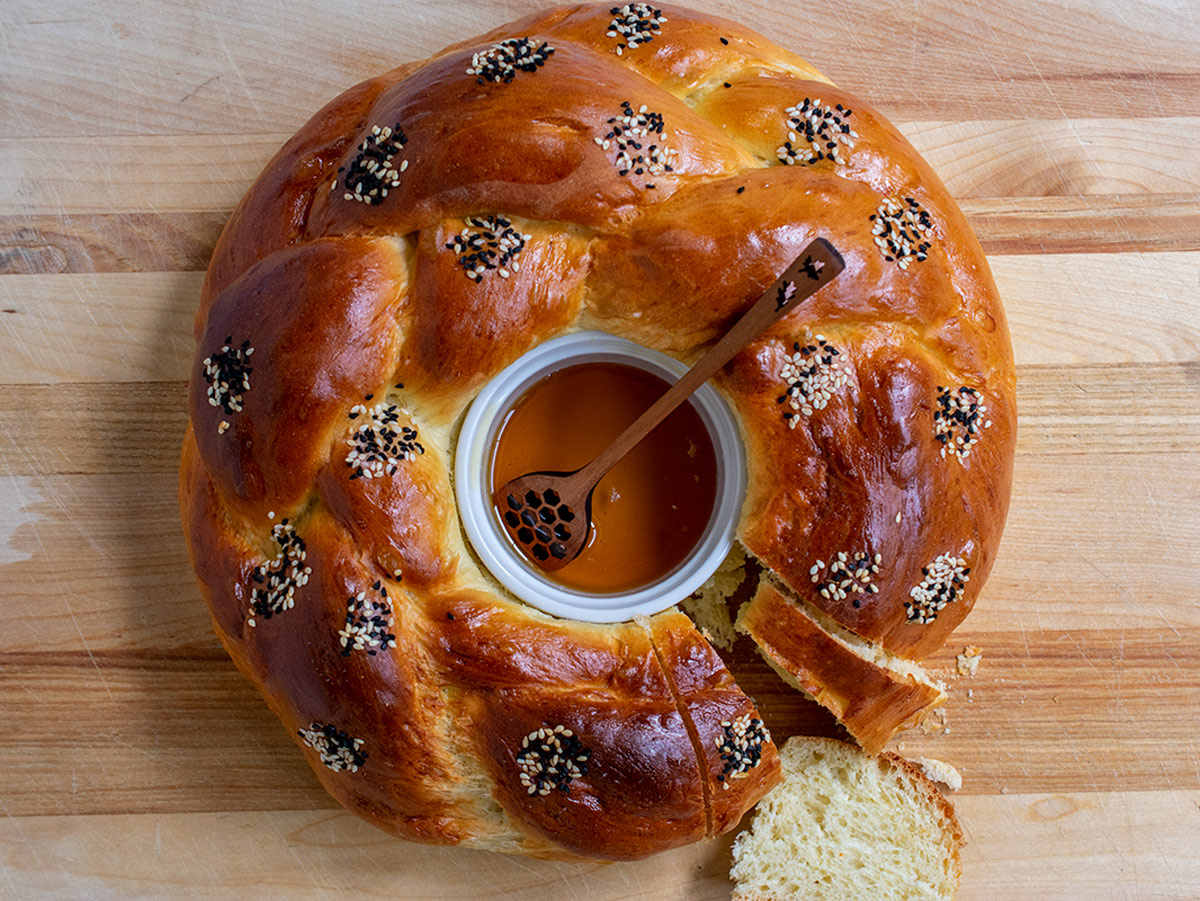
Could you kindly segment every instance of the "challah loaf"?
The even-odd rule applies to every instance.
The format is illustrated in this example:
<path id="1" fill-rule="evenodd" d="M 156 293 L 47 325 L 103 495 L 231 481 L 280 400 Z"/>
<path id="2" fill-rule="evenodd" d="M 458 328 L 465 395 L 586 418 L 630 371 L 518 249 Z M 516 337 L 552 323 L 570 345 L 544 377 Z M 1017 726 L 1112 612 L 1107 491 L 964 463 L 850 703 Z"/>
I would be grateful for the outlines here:
<path id="1" fill-rule="evenodd" d="M 778 756 L 759 712 L 688 618 L 674 609 L 640 621 L 595 626 L 546 616 L 507 595 L 477 562 L 460 529 L 450 471 L 457 425 L 479 387 L 528 349 L 566 330 L 601 328 L 691 362 L 816 235 L 834 242 L 848 267 L 833 284 L 738 356 L 715 381 L 741 420 L 750 477 L 738 538 L 788 591 L 843 628 L 899 659 L 933 651 L 969 611 L 995 556 L 1009 496 L 1015 425 L 1013 365 L 1005 319 L 980 247 L 939 180 L 892 126 L 791 53 L 731 22 L 677 8 L 632 4 L 554 8 L 357 85 L 322 109 L 280 150 L 231 216 L 213 255 L 199 307 L 179 496 L 193 565 L 222 642 L 302 748 L 330 794 L 379 827 L 409 839 L 547 856 L 635 858 L 728 830 L 780 778 Z M 845 683 L 836 654 L 809 662 L 805 690 Z"/>

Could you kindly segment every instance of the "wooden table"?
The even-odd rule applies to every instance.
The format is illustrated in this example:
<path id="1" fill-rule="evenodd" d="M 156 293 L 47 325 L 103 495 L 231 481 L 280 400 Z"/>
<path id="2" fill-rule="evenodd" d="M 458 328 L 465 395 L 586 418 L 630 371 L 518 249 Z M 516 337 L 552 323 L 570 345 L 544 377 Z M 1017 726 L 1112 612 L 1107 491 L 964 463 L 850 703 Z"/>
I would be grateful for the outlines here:
<path id="1" fill-rule="evenodd" d="M 0 896 L 323 896 L 344 890 L 405 898 L 727 898 L 728 841 L 707 842 L 634 865 L 565 865 L 397 843 L 334 807 L 253 689 L 237 675 L 215 640 L 188 567 L 174 496 L 194 307 L 208 255 L 228 212 L 277 146 L 328 98 L 355 81 L 535 9 L 537 2 L 286 3 L 5 0 L 0 18 L 0 804 Z M 817 0 L 800 8 L 784 0 L 695 2 L 743 20 L 792 47 L 894 119 L 950 184 L 988 250 L 1011 320 L 1020 374 L 1021 427 L 1014 502 L 999 562 L 975 613 L 935 664 L 947 668 L 966 642 L 985 649 L 975 678 L 955 678 L 944 730 L 904 736 L 903 752 L 944 758 L 962 769 L 966 785 L 954 798 L 968 834 L 963 899 L 1200 898 L 1200 123 L 1200 10 L 1192 3 Z M 742 654 L 737 669 L 781 734 L 814 720 L 802 703 Z"/>

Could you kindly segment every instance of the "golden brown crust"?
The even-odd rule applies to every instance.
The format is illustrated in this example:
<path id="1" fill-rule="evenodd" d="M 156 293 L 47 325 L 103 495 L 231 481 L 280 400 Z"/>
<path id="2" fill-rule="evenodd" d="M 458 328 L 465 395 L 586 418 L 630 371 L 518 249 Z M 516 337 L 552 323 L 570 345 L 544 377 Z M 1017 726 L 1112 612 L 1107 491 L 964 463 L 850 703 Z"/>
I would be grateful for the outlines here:
<path id="1" fill-rule="evenodd" d="M 507 690 L 478 697 L 479 711 L 468 720 L 495 784 L 496 799 L 524 826 L 569 851 L 583 856 L 622 860 L 637 859 L 698 840 L 705 835 L 705 806 L 695 774 L 695 758 L 678 712 L 670 698 L 600 698 L 567 694 L 550 695 L 538 688 L 523 692 Z M 548 795 L 530 795 L 521 780 L 517 757 L 525 740 L 549 723 L 569 729 L 588 755 L 586 774 L 572 780 L 568 790 L 550 789 Z"/>
<path id="2" fill-rule="evenodd" d="M 710 810 L 709 835 L 721 835 L 737 826 L 743 815 L 781 778 L 778 755 L 765 727 L 758 735 L 763 718 L 754 703 L 736 683 L 716 652 L 686 616 L 673 609 L 651 619 L 646 624 L 660 658 L 669 663 L 666 672 L 699 750 L 698 757 L 703 763 Z M 748 738 L 745 742 L 730 737 L 730 732 L 737 734 L 746 727 Z"/>
<path id="3" fill-rule="evenodd" d="M 615 859 L 633 859 L 693 841 L 705 835 L 706 817 L 704 795 L 690 737 L 650 640 L 636 623 L 593 626 L 551 620 L 481 592 L 461 592 L 428 600 L 429 633 L 435 636 L 430 649 L 447 683 L 463 690 L 466 724 L 496 785 L 496 797 L 521 826 L 576 854 Z M 529 737 L 544 728 L 568 730 L 563 742 L 579 742 L 579 772 L 558 785 L 547 783 L 531 794 L 519 759 Z"/>
<path id="4" fill-rule="evenodd" d="M 951 630 L 967 615 L 992 564 L 1007 508 L 1016 413 L 1005 386 L 966 381 L 986 402 L 992 425 L 964 461 L 941 456 L 941 446 L 933 439 L 939 387 L 961 384 L 898 326 L 872 330 L 827 329 L 822 333 L 837 350 L 848 380 L 823 409 L 815 410 L 793 429 L 781 416 L 779 371 L 795 344 L 813 347 L 816 337 L 795 331 L 790 340 L 767 339 L 739 356 L 722 382 L 740 412 L 752 476 L 741 525 L 743 544 L 798 594 L 849 629 L 905 657 L 920 658 L 940 647 Z M 924 571 L 945 554 L 965 562 L 966 590 L 930 623 L 909 621 L 912 592 L 929 579 Z M 843 553 L 850 567 L 858 555 L 866 555 L 877 570 L 869 574 L 873 591 L 822 594 L 844 576 L 832 571 Z"/>
<path id="5" fill-rule="evenodd" d="M 652 4 L 662 13 L 657 29 L 649 26 L 650 41 L 631 46 L 629 37 L 618 33 L 612 34 L 613 6 L 605 4 L 569 7 L 566 14 L 552 26 L 541 28 L 553 39 L 565 39 L 589 46 L 606 57 L 615 54 L 618 48 L 620 61 L 672 95 L 684 97 L 730 72 L 760 74 L 787 71 L 813 78 L 823 77 L 810 64 L 751 30 L 732 21 L 693 10 Z"/>
<path id="6" fill-rule="evenodd" d="M 496 211 L 511 215 L 601 227 L 635 214 L 641 206 L 668 197 L 689 178 L 725 176 L 750 163 L 748 155 L 690 108 L 642 78 L 583 46 L 561 43 L 554 46 L 552 76 L 536 72 L 505 83 L 479 82 L 465 73 L 472 65 L 473 47 L 437 59 L 382 94 L 369 112 L 368 128 L 401 126 L 407 141 L 397 156 L 422 178 L 401 179 L 382 204 L 345 203 L 342 187 L 317 191 L 307 229 L 314 236 L 372 231 L 405 234 L 448 217 Z M 661 113 L 667 125 L 660 139 L 677 153 L 674 169 L 643 180 L 622 177 L 611 162 L 614 152 L 594 143 L 610 130 L 609 119 L 621 116 L 624 103 Z M 345 152 L 339 166 L 351 165 L 357 142 Z"/>
<path id="7" fill-rule="evenodd" d="M 403 254 L 393 241 L 350 238 L 343 241 L 317 241 L 285 249 L 250 268 L 215 299 L 199 343 L 189 388 L 191 420 L 200 452 L 225 501 L 261 518 L 270 510 L 288 511 L 301 501 L 329 456 L 332 431 L 344 425 L 351 407 L 386 385 L 392 371 L 398 332 L 394 316 L 407 281 Z M 226 346 L 242 354 L 250 368 L 247 387 L 234 379 L 226 405 L 215 404 L 225 393 L 213 393 L 228 378 L 217 357 Z"/>
<path id="8" fill-rule="evenodd" d="M 408 329 L 400 360 L 407 386 L 422 396 L 422 410 L 426 418 L 457 419 L 473 394 L 488 378 L 537 344 L 566 329 L 577 317 L 589 260 L 586 240 L 560 228 L 514 218 L 491 216 L 467 221 L 461 218 L 446 220 L 422 233 L 417 255 Z M 486 235 L 507 232 L 522 248 L 511 261 L 479 260 L 473 248 L 487 240 Z"/>
<path id="9" fill-rule="evenodd" d="M 893 734 L 920 721 L 927 711 L 943 702 L 946 695 L 936 687 L 863 658 L 845 645 L 838 642 L 796 604 L 768 583 L 763 581 L 751 602 L 742 608 L 736 626 L 751 637 L 769 662 L 790 676 L 797 686 L 833 713 L 868 754 L 878 754 Z"/>
<path id="10" fill-rule="evenodd" d="M 607 327 L 630 329 L 644 342 L 683 356 L 716 339 L 775 279 L 813 237 L 825 237 L 835 245 L 846 261 L 846 270 L 823 291 L 772 328 L 775 335 L 809 325 L 896 323 L 913 327 L 947 318 L 958 308 L 944 273 L 937 265 L 913 266 L 907 271 L 886 262 L 872 241 L 870 215 L 875 214 L 881 198 L 875 191 L 832 172 L 790 168 L 751 169 L 732 179 L 695 185 L 662 204 L 646 209 L 626 232 L 597 240 L 590 298 L 595 313 Z"/>
<path id="11" fill-rule="evenodd" d="M 599 327 L 692 360 L 736 317 L 815 234 L 841 247 L 848 269 L 832 286 L 739 356 L 716 381 L 742 421 L 751 477 L 739 534 L 745 546 L 801 596 L 845 627 L 906 657 L 929 653 L 969 611 L 994 556 L 1008 501 L 1015 423 L 1012 357 L 1003 313 L 978 244 L 942 184 L 892 126 L 788 52 L 735 23 L 673 7 L 634 11 L 643 39 L 612 25 L 611 6 L 574 6 L 542 12 L 353 87 L 322 110 L 281 149 L 235 211 L 216 248 L 201 298 L 179 495 L 192 561 L 223 644 L 301 744 L 330 793 L 382 828 L 410 838 L 546 856 L 638 857 L 729 829 L 779 776 L 774 745 L 754 740 L 751 764 L 729 779 L 757 710 L 681 613 L 604 627 L 549 619 L 501 596 L 471 556 L 457 525 L 450 466 L 455 424 L 479 386 L 530 347 L 571 328 Z M 830 158 L 779 166 L 790 108 L 807 100 L 815 121 L 840 114 L 856 131 Z M 987 406 L 968 456 L 943 456 L 937 439 L 940 387 Z M 921 259 L 885 259 L 871 216 L 907 215 L 910 203 L 923 212 Z M 866 592 L 838 590 L 840 554 L 880 556 Z M 527 38 L 540 67 L 487 71 L 497 41 Z M 818 332 L 839 350 L 839 374 L 800 372 Z M 793 391 L 799 377 L 830 391 L 806 413 Z M 585 760 L 550 762 L 556 741 Z M 846 687 L 846 717 L 864 708 Z M 966 568 L 971 579 L 954 588 L 948 580 Z"/>
<path id="12" fill-rule="evenodd" d="M 361 592 L 379 598 L 380 579 L 360 565 L 353 544 L 328 516 L 318 515 L 296 524 L 305 544 L 305 564 L 312 570 L 307 584 L 297 590 L 293 608 L 268 618 L 252 615 L 253 571 L 270 558 L 241 542 L 218 503 L 213 483 L 204 476 L 190 438 L 185 444 L 181 498 L 185 515 L 185 534 L 221 639 L 242 672 L 254 680 L 270 706 L 300 744 L 300 731 L 329 724 L 364 743 L 373 773 L 368 781 L 318 764 L 316 749 L 304 746 L 323 785 L 346 806 L 394 834 L 420 841 L 455 843 L 463 839 L 475 817 L 457 785 L 458 777 L 440 742 L 442 707 L 439 691 L 419 644 L 420 627 L 408 620 L 404 594 L 389 580 L 392 623 L 389 631 L 398 645 L 389 652 L 370 654 L 344 646 L 338 635 L 346 626 L 348 602 Z"/>
<path id="13" fill-rule="evenodd" d="M 276 154 L 233 212 L 216 245 L 201 294 L 200 306 L 195 319 L 196 338 L 200 339 L 211 302 L 248 268 L 272 253 L 298 242 L 302 239 L 314 193 L 348 145 L 371 104 L 386 85 L 397 82 L 421 64 L 411 63 L 352 87 L 334 99 L 308 121 Z"/>
<path id="14" fill-rule="evenodd" d="M 182 448 L 179 496 L 185 538 L 190 552 L 192 567 L 214 620 L 216 630 L 240 669 L 247 673 L 246 659 L 241 641 L 250 602 L 243 587 L 251 583 L 252 564 L 255 548 L 243 538 L 240 527 L 234 523 L 200 457 L 190 424 Z"/>
<path id="15" fill-rule="evenodd" d="M 295 608 L 265 620 L 261 616 L 247 637 L 247 648 L 260 673 L 263 689 L 294 736 L 315 724 L 330 724 L 363 743 L 372 777 L 358 780 L 352 771 L 315 767 L 325 787 L 347 806 L 375 822 L 388 824 L 390 832 L 421 840 L 455 844 L 464 837 L 466 816 L 453 801 L 456 768 L 438 742 L 444 708 L 435 674 L 419 643 L 420 627 L 402 590 L 364 567 L 350 538 L 327 516 L 319 514 L 297 525 L 306 543 L 310 580 L 297 594 Z M 341 644 L 339 633 L 345 628 L 349 603 L 361 594 L 378 599 L 386 586 L 393 619 L 387 634 L 395 635 L 396 648 L 373 654 Z M 305 747 L 309 758 L 321 763 L 315 748 Z"/>
<path id="16" fill-rule="evenodd" d="M 330 461 L 321 471 L 316 482 L 322 500 L 365 552 L 369 554 L 380 571 L 414 589 L 426 589 L 454 576 L 458 558 L 451 550 L 450 531 L 455 529 L 453 503 L 444 475 L 447 467 L 436 448 L 415 442 L 419 453 L 385 477 L 362 477 L 360 469 L 345 463 L 353 446 L 350 441 L 336 442 Z M 402 409 L 395 410 L 397 425 L 417 431 L 415 420 Z M 359 413 L 356 421 L 367 418 L 367 413 Z"/>

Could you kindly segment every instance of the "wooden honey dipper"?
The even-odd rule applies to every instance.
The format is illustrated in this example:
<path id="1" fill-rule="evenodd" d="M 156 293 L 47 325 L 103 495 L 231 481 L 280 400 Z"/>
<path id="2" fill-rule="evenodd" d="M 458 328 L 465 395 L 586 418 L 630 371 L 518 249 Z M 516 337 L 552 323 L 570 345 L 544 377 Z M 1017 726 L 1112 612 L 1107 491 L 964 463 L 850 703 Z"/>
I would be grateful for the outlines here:
<path id="1" fill-rule="evenodd" d="M 807 245 L 782 275 L 709 351 L 591 462 L 572 472 L 534 471 L 512 479 L 493 492 L 493 501 L 511 538 L 543 571 L 556 571 L 575 559 L 586 545 L 592 529 L 591 502 L 595 485 L 626 455 L 705 382 L 754 339 L 829 282 L 845 268 L 838 250 L 821 237 Z"/>

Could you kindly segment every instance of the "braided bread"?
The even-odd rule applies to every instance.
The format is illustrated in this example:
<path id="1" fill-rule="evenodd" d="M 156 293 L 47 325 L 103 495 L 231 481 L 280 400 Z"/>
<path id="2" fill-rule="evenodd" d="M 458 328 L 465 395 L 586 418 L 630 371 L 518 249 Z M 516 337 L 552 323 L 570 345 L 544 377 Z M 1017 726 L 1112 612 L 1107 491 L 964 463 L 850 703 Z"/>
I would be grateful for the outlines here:
<path id="1" fill-rule="evenodd" d="M 508 596 L 476 561 L 459 528 L 450 469 L 457 426 L 479 387 L 531 347 L 568 330 L 599 328 L 689 361 L 698 357 L 816 235 L 834 242 L 848 267 L 833 284 L 741 353 L 715 380 L 741 421 L 750 477 L 738 539 L 775 577 L 776 594 L 880 653 L 805 658 L 802 684 L 816 695 L 831 678 L 845 692 L 846 668 L 887 669 L 935 650 L 969 611 L 994 558 L 1008 503 L 1015 432 L 1014 373 L 1006 322 L 981 248 L 937 177 L 892 126 L 788 51 L 731 22 L 681 9 L 632 4 L 554 8 L 357 85 L 321 109 L 277 154 L 234 212 L 216 247 L 200 299 L 179 495 L 195 572 L 224 647 L 302 747 L 324 787 L 345 806 L 391 833 L 414 840 L 555 857 L 636 858 L 727 831 L 779 780 L 779 758 L 758 710 L 690 620 L 678 610 L 604 626 L 551 618 Z M 873 742 L 914 715 L 910 703 L 896 722 L 864 724 Z M 896 717 L 878 703 L 866 719 Z"/>

